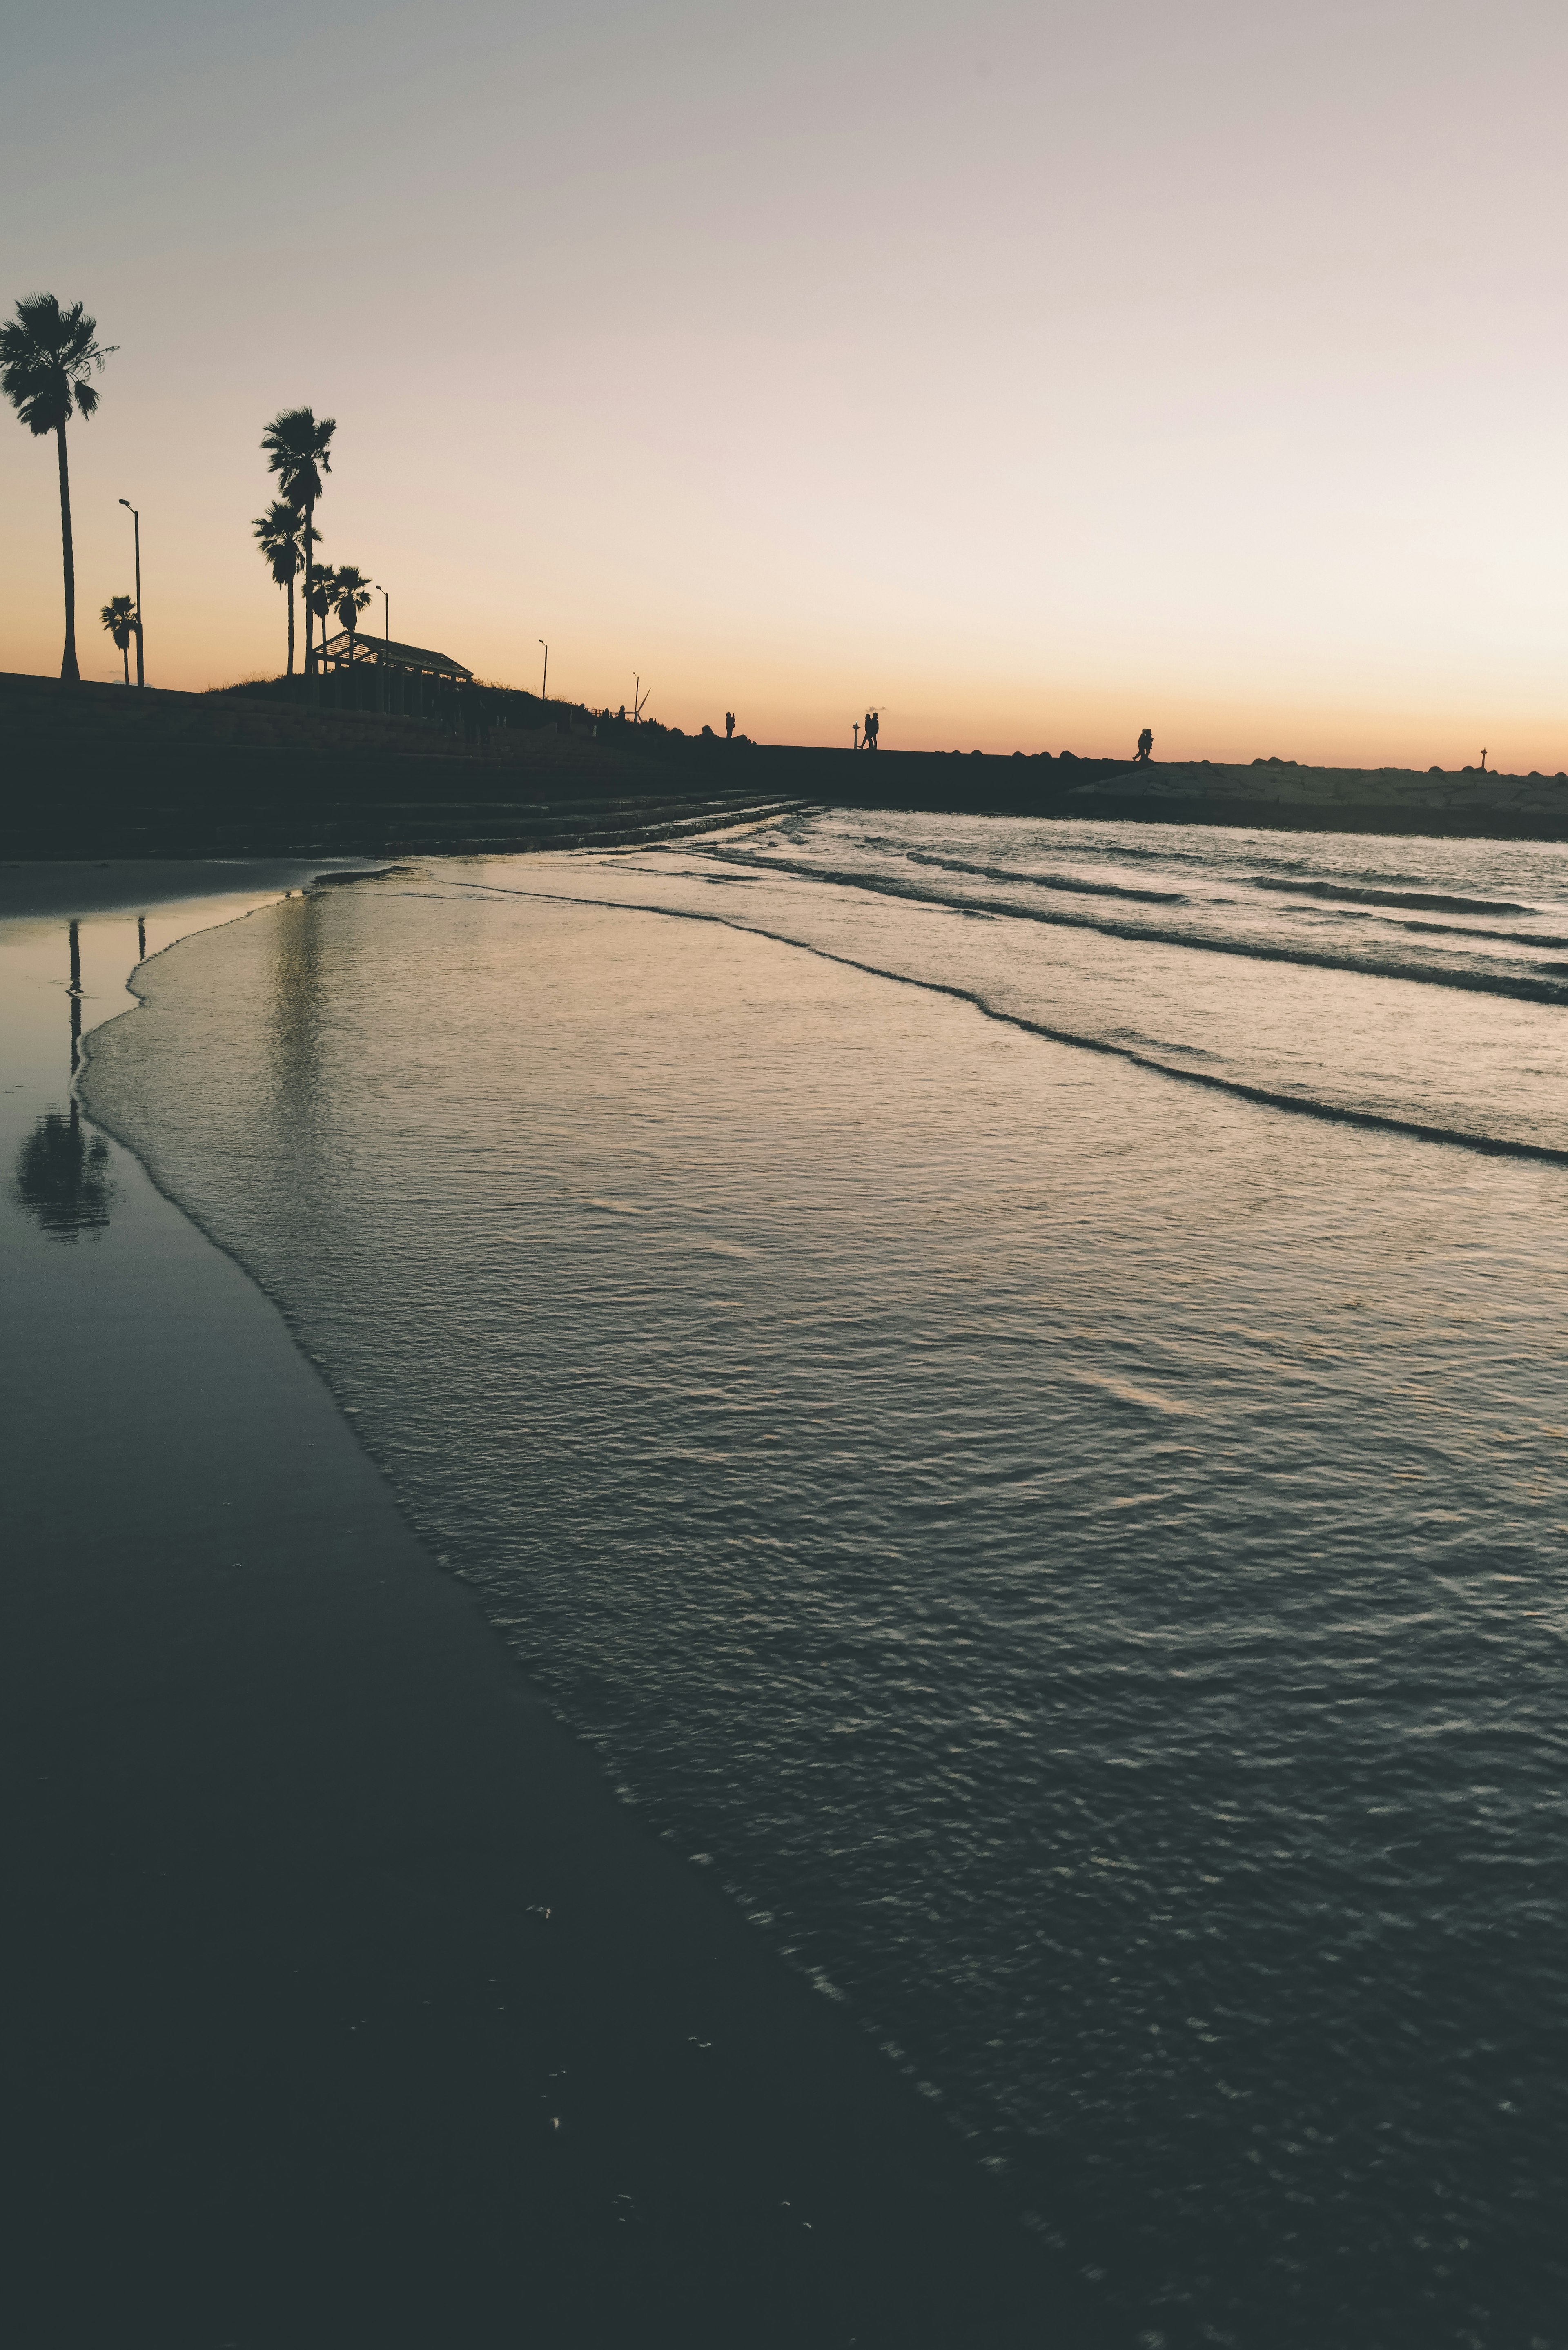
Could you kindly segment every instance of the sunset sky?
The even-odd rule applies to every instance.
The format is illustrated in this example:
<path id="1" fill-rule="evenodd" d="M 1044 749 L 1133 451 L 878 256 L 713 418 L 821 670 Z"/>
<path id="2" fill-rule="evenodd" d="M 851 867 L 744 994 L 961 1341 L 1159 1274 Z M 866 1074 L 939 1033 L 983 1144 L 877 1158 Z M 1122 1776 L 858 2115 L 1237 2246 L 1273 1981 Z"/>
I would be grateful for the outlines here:
<path id="1" fill-rule="evenodd" d="M 249 536 L 271 493 L 257 442 L 277 408 L 305 402 L 338 420 L 322 550 L 390 587 L 392 633 L 533 687 L 548 638 L 551 688 L 599 705 L 650 684 L 649 715 L 784 740 L 848 743 L 851 720 L 877 702 L 885 746 L 1128 752 L 1147 723 L 1159 755 L 1347 761 L 1568 767 L 1568 316 L 1560 245 L 1568 208 L 1568 16 L 1560 0 L 1362 0 L 1306 9 L 1254 0 L 717 6 L 702 0 L 234 9 L 151 0 L 132 10 L 63 0 L 9 15 L 0 99 L 0 298 L 42 288 L 85 301 L 113 345 L 99 419 L 71 432 L 83 676 L 119 674 L 97 609 L 132 581 L 127 495 L 141 505 L 149 682 L 196 688 L 283 667 L 286 611 Z M 0 411 L 0 669 L 58 672 L 62 608 L 55 461 Z"/>

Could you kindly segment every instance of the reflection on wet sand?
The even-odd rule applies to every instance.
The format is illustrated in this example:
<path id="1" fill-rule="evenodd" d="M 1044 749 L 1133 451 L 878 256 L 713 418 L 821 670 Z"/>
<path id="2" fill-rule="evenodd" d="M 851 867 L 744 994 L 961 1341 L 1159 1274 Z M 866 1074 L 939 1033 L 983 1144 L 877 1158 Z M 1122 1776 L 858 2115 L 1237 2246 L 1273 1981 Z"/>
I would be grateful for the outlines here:
<path id="1" fill-rule="evenodd" d="M 70 977 L 67 992 L 70 1003 L 70 1068 L 73 1078 L 78 1067 L 81 1028 L 81 1003 L 82 999 L 79 931 L 79 923 L 73 919 L 68 926 L 70 966 Z"/>
<path id="2" fill-rule="evenodd" d="M 15 1191 L 19 1203 L 36 1218 L 47 1237 L 73 1241 L 83 1232 L 95 1232 L 109 1224 L 114 1186 L 108 1173 L 109 1150 L 101 1137 L 86 1135 L 80 1128 L 77 1106 L 73 1101 L 67 1113 L 49 1112 L 40 1118 L 17 1156 Z"/>
<path id="3" fill-rule="evenodd" d="M 82 1232 L 97 1232 L 109 1223 L 114 1186 L 108 1172 L 109 1149 L 101 1137 L 83 1132 L 74 1095 L 66 1111 L 52 1110 L 40 1117 L 17 1156 L 14 1188 L 18 1203 L 37 1219 L 47 1237 L 74 1242 Z M 73 920 L 68 926 L 70 977 L 67 992 L 69 1003 L 69 1069 L 73 1080 L 79 1064 L 82 1002 L 79 925 Z"/>
<path id="4" fill-rule="evenodd" d="M 278 1130 L 288 1135 L 301 1178 L 324 1170 L 329 1163 L 336 1118 L 324 1070 L 324 1046 L 327 1028 L 326 976 L 322 931 L 324 906 L 321 899 L 306 892 L 278 910 L 266 1015 L 267 1072 Z"/>

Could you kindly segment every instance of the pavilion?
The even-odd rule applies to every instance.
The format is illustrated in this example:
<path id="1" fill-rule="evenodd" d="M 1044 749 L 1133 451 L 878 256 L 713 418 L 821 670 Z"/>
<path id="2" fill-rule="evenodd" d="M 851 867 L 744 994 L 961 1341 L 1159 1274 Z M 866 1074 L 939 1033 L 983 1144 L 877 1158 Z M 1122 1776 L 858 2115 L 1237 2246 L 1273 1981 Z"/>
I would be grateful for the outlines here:
<path id="1" fill-rule="evenodd" d="M 375 694 L 375 705 L 396 713 L 424 714 L 442 690 L 472 683 L 472 671 L 441 653 L 394 640 L 380 634 L 358 632 L 351 640 L 347 630 L 340 630 L 320 648 L 317 657 L 324 671 L 368 671 L 378 673 L 379 688 Z"/>

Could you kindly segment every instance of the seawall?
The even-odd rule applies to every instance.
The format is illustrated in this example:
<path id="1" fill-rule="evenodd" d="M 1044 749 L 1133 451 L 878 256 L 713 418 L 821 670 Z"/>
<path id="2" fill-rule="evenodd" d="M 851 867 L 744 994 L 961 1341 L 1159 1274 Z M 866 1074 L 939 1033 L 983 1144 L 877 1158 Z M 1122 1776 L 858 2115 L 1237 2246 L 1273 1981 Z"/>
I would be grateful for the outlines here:
<path id="1" fill-rule="evenodd" d="M 195 694 L 97 684 L 66 688 L 54 680 L 0 673 L 0 858 L 500 853 L 675 839 L 805 804 L 1366 833 L 1568 840 L 1568 776 L 1308 767 L 1291 762 L 1159 764 L 1043 754 L 1008 756 L 735 743 L 607 723 L 596 733 L 561 705 L 546 724 L 493 723 L 484 733 L 445 731 L 425 720 L 291 702 L 273 691 Z"/>

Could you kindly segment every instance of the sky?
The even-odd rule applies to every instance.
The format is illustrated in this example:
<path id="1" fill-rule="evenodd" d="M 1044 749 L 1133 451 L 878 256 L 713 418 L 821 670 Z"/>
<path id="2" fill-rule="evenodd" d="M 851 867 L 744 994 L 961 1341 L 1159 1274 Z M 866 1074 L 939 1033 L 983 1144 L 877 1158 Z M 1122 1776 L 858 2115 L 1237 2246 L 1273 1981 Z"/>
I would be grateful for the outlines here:
<path id="1" fill-rule="evenodd" d="M 299 403 L 337 419 L 322 553 L 386 585 L 392 632 L 505 682 L 536 687 L 546 639 L 552 693 L 618 706 L 641 673 L 650 716 L 781 741 L 836 743 L 876 703 L 885 747 L 1127 753 L 1147 723 L 1158 758 L 1293 757 L 1338 763 L 1568 768 L 1568 324 L 1560 250 L 1568 189 L 1568 13 L 1558 0 L 1045 0 L 718 6 L 708 0 L 309 6 L 0 0 L 0 307 L 38 288 L 84 302 L 112 345 L 98 418 L 70 432 L 82 675 L 119 675 L 98 608 L 132 583 L 127 495 L 140 507 L 148 682 L 197 689 L 283 668 L 286 618 L 249 531 L 273 493 L 258 442 L 272 414 Z M 58 673 L 62 607 L 55 453 L 0 410 L 0 669 Z"/>

